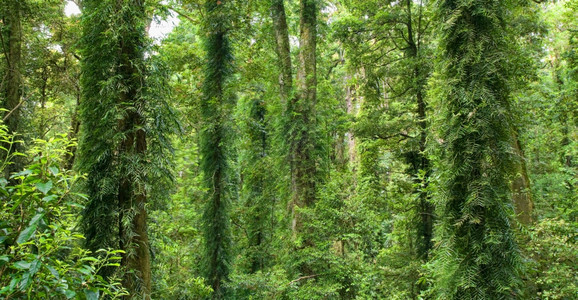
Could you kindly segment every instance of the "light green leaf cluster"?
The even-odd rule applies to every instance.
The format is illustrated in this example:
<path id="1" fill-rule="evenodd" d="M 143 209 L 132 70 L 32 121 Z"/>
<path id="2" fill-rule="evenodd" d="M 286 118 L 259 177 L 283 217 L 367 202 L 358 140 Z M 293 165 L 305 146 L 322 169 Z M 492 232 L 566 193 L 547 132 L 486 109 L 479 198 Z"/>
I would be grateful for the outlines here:
<path id="1" fill-rule="evenodd" d="M 34 299 L 47 298 L 70 299 L 97 299 L 105 294 L 112 299 L 117 299 L 126 294 L 117 278 L 105 279 L 97 274 L 101 268 L 118 265 L 120 258 L 119 251 L 98 250 L 100 259 L 94 258 L 91 252 L 80 247 L 84 239 L 83 235 L 77 232 L 74 225 L 78 220 L 78 213 L 86 197 L 74 191 L 81 177 L 70 171 L 61 169 L 65 152 L 71 142 L 61 136 L 48 141 L 36 140 L 26 157 L 32 161 L 26 168 L 8 178 L 0 178 L 0 197 L 2 204 L 0 208 L 0 284 L 0 298 L 21 298 Z M 12 142 L 3 126 L 0 129 L 0 139 L 6 146 Z"/>

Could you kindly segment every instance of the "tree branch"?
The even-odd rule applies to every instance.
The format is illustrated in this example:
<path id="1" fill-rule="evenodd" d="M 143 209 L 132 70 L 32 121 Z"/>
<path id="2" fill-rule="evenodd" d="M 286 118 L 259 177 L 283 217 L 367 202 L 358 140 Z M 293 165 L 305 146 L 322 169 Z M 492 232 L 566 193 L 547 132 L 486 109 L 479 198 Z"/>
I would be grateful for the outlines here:
<path id="1" fill-rule="evenodd" d="M 313 278 L 318 276 L 318 274 L 314 274 L 314 275 L 303 276 L 293 280 L 291 282 L 290 281 L 288 285 L 292 285 L 294 283 L 301 281 L 301 280 Z"/>
<path id="2" fill-rule="evenodd" d="M 4 122 L 9 118 L 11 114 L 17 110 L 25 101 L 25 99 L 24 99 L 18 103 L 11 111 L 9 111 L 3 119 Z"/>

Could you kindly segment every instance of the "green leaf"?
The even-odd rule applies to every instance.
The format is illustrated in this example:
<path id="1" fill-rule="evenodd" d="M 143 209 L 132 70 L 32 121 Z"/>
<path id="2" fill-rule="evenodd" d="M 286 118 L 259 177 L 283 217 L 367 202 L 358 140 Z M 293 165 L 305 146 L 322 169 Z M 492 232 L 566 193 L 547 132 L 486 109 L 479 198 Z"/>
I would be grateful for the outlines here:
<path id="1" fill-rule="evenodd" d="M 98 291 L 90 290 L 84 290 L 84 294 L 85 294 L 87 300 L 98 300 L 99 296 L 99 295 Z"/>
<path id="2" fill-rule="evenodd" d="M 8 256 L 4 255 L 2 256 L 0 256 L 0 267 L 3 267 L 8 261 L 9 263 L 10 258 Z"/>
<path id="3" fill-rule="evenodd" d="M 22 176 L 26 177 L 27 176 L 32 174 L 33 172 L 31 170 L 27 169 L 28 170 L 25 170 L 21 172 L 15 174 L 9 177 L 12 178 L 10 179 Z"/>
<path id="4" fill-rule="evenodd" d="M 30 268 L 28 274 L 29 272 L 30 277 L 34 276 L 38 271 L 40 268 L 42 264 L 40 260 L 36 259 L 31 263 L 31 264 Z"/>
<path id="5" fill-rule="evenodd" d="M 17 269 L 21 270 L 25 270 L 30 268 L 31 263 L 30 262 L 22 261 L 17 261 L 19 262 L 15 262 L 13 266 Z"/>
<path id="6" fill-rule="evenodd" d="M 30 226 L 37 224 L 40 219 L 44 216 L 44 213 L 39 213 L 37 214 L 33 217 L 29 223 L 29 227 Z"/>
<path id="7" fill-rule="evenodd" d="M 37 224 L 33 224 L 33 225 L 28 227 L 22 231 L 18 237 L 16 242 L 19 244 L 21 244 L 29 240 L 34 233 L 37 227 Z"/>
<path id="8" fill-rule="evenodd" d="M 13 278 L 10 283 L 9 288 L 10 291 L 13 291 L 16 287 L 19 281 L 18 278 Z"/>
<path id="9" fill-rule="evenodd" d="M 30 273 L 26 273 L 24 274 L 23 274 L 19 290 L 22 291 L 26 290 L 30 284 Z"/>
<path id="10" fill-rule="evenodd" d="M 52 166 L 48 168 L 49 170 L 52 174 L 52 175 L 56 176 L 59 172 L 59 169 L 57 167 L 53 166 Z"/>
<path id="11" fill-rule="evenodd" d="M 3 188 L 5 188 L 8 183 L 8 181 L 4 178 L 0 178 L 0 186 Z"/>
<path id="12" fill-rule="evenodd" d="M 51 182 L 50 180 L 45 183 L 38 183 L 35 185 L 38 190 L 42 192 L 42 193 L 46 195 L 52 188 L 53 186 L 52 180 Z"/>
<path id="13" fill-rule="evenodd" d="M 46 202 L 50 202 L 56 199 L 58 199 L 58 195 L 49 195 L 42 198 L 42 201 Z"/>
<path id="14" fill-rule="evenodd" d="M 98 262 L 98 259 L 97 259 L 93 257 L 83 257 L 85 258 L 81 258 L 80 261 L 87 261 Z"/>
<path id="15" fill-rule="evenodd" d="M 76 292 L 75 292 L 71 290 L 66 290 L 63 292 L 66 298 L 69 299 L 70 299 L 76 296 Z"/>
<path id="16" fill-rule="evenodd" d="M 46 265 L 46 267 L 55 278 L 60 279 L 60 275 L 59 274 L 52 266 Z"/>
<path id="17" fill-rule="evenodd" d="M 84 267 L 78 269 L 79 272 L 83 274 L 88 276 L 92 274 L 93 270 L 89 267 L 88 266 L 84 266 Z"/>

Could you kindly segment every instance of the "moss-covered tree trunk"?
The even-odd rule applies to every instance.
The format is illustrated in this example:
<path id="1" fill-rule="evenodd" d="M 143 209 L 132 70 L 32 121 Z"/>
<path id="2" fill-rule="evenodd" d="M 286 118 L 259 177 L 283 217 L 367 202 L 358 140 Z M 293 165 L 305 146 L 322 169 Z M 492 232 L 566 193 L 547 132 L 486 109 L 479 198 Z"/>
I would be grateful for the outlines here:
<path id="1" fill-rule="evenodd" d="M 283 106 L 287 105 L 288 100 L 291 96 L 291 92 L 293 87 L 293 74 L 288 29 L 285 9 L 284 0 L 271 0 L 271 12 L 275 34 L 276 50 L 278 58 L 278 64 L 280 73 L 279 78 L 280 93 L 281 101 Z"/>
<path id="2" fill-rule="evenodd" d="M 314 131 L 316 122 L 315 111 L 317 86 L 316 69 L 316 46 L 317 24 L 317 6 L 315 0 L 300 0 L 300 38 L 299 69 L 297 75 L 296 95 L 291 100 L 288 108 L 291 130 L 290 134 L 291 180 L 293 217 L 292 228 L 294 234 L 298 234 L 303 226 L 303 220 L 299 215 L 299 208 L 310 206 L 315 202 L 316 193 L 315 180 L 316 171 Z"/>
<path id="3" fill-rule="evenodd" d="M 530 181 L 529 176 L 527 171 L 526 160 L 521 144 L 516 133 L 512 136 L 513 142 L 513 146 L 516 156 L 517 161 L 516 168 L 516 175 L 512 183 L 512 187 L 514 207 L 518 221 L 526 225 L 530 225 L 533 220 L 532 216 L 533 212 L 534 204 L 532 199 Z"/>
<path id="4" fill-rule="evenodd" d="M 18 133 L 19 129 L 21 116 L 22 77 L 21 73 L 22 65 L 22 12 L 23 0 L 7 0 L 2 4 L 4 13 L 2 26 L 6 34 L 0 32 L 5 38 L 2 39 L 5 44 L 3 48 L 6 60 L 7 70 L 5 77 L 2 78 L 3 98 L 2 108 L 6 110 L 2 115 L 5 123 L 10 134 Z M 12 158 L 12 163 L 5 168 L 6 178 L 8 178 L 10 173 L 21 169 L 22 165 L 22 159 L 17 156 Z M 17 142 L 12 144 L 7 155 L 21 150 L 21 143 Z"/>

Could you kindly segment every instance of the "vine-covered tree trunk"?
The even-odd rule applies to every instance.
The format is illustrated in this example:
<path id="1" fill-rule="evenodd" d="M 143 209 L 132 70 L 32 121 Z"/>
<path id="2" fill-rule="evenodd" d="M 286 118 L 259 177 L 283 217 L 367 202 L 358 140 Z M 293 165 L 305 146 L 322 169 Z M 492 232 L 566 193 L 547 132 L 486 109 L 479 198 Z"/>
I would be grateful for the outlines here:
<path id="1" fill-rule="evenodd" d="M 509 1 L 470 1 L 442 0 L 437 3 L 437 12 L 441 26 L 437 67 L 436 88 L 433 92 L 440 109 L 438 123 L 439 135 L 434 138 L 441 146 L 439 202 L 441 206 L 440 218 L 442 222 L 438 239 L 440 245 L 436 250 L 432 268 L 435 277 L 434 290 L 440 299 L 514 299 L 519 297 L 520 272 L 521 260 L 511 225 L 514 211 L 509 183 L 515 169 L 515 158 L 511 151 L 513 122 L 510 99 L 510 83 L 514 76 L 510 46 L 515 42 L 507 26 L 508 13 L 514 4 Z"/>
<path id="2" fill-rule="evenodd" d="M 245 220 L 248 238 L 247 256 L 250 263 L 250 273 L 254 273 L 264 268 L 270 256 L 268 250 L 272 232 L 270 225 L 272 223 L 271 216 L 274 202 L 269 191 L 272 187 L 269 183 L 270 173 L 268 161 L 268 141 L 265 102 L 261 99 L 262 95 L 258 92 L 257 96 L 248 100 L 243 104 L 247 113 L 244 117 L 245 121 L 242 125 L 246 148 L 242 151 L 240 163 L 242 167 L 241 173 L 242 181 L 242 199 L 246 206 Z"/>
<path id="3" fill-rule="evenodd" d="M 151 299 L 151 283 L 150 254 L 147 230 L 146 195 L 147 171 L 150 165 L 147 159 L 146 115 L 147 111 L 144 94 L 147 89 L 144 56 L 146 45 L 145 28 L 147 20 L 144 0 L 105 1 L 97 0 L 85 0 L 82 5 L 84 10 L 82 50 L 82 100 L 80 104 L 81 137 L 78 160 L 79 170 L 87 173 L 86 191 L 90 201 L 85 209 L 82 221 L 88 248 L 93 251 L 103 248 L 119 248 L 125 252 L 122 256 L 123 285 L 133 298 Z M 102 275 L 110 275 L 115 269 L 106 269 Z"/>
<path id="4" fill-rule="evenodd" d="M 151 277 L 150 254 L 147 227 L 147 215 L 145 206 L 147 201 L 143 178 L 138 178 L 140 172 L 132 171 L 131 167 L 144 168 L 144 159 L 147 148 L 146 134 L 143 128 L 144 124 L 144 117 L 140 114 L 144 109 L 144 101 L 139 94 L 139 89 L 143 88 L 145 78 L 142 70 L 138 69 L 144 59 L 144 40 L 146 21 L 145 5 L 143 0 L 129 0 L 126 5 L 130 5 L 132 9 L 123 10 L 119 8 L 125 15 L 125 19 L 129 22 L 127 28 L 121 31 L 120 50 L 119 56 L 120 62 L 118 72 L 125 86 L 120 95 L 119 103 L 126 111 L 125 118 L 119 121 L 119 129 L 126 135 L 121 143 L 119 152 L 134 157 L 137 161 L 136 166 L 131 166 L 127 161 L 121 170 L 118 196 L 120 215 L 119 234 L 121 249 L 126 251 L 121 262 L 122 266 L 131 271 L 125 273 L 123 284 L 132 295 L 140 295 L 145 299 L 150 299 L 151 291 Z"/>
<path id="5" fill-rule="evenodd" d="M 207 191 L 205 210 L 203 215 L 204 227 L 204 243 L 205 277 L 208 283 L 213 288 L 213 299 L 222 299 L 227 297 L 227 292 L 223 284 L 228 281 L 230 270 L 230 250 L 231 244 L 230 219 L 230 194 L 228 190 L 228 176 L 227 147 L 229 143 L 227 138 L 229 109 L 233 96 L 228 89 L 228 81 L 230 81 L 232 56 L 227 31 L 227 4 L 223 1 L 211 0 L 206 3 L 206 22 L 205 27 L 208 31 L 205 43 L 206 53 L 205 80 L 203 84 L 203 97 L 201 105 L 201 110 L 203 126 L 200 137 L 201 166 Z"/>

